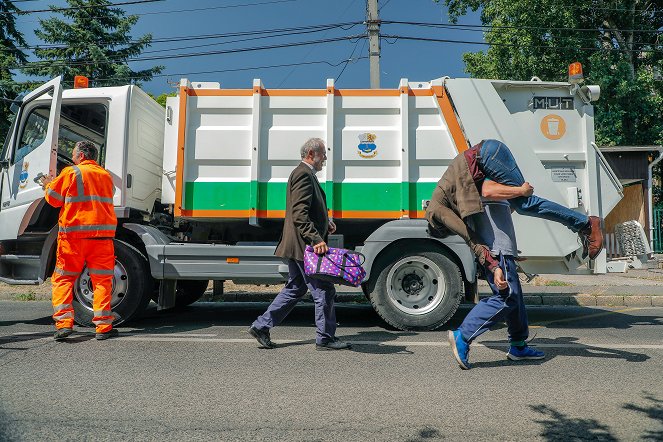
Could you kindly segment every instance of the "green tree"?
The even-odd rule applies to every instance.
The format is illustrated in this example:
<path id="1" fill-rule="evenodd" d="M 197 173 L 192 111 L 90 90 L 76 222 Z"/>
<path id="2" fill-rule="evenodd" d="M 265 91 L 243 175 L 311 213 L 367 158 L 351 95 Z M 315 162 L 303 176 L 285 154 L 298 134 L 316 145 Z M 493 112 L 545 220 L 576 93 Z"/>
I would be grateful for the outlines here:
<path id="1" fill-rule="evenodd" d="M 177 92 L 172 92 L 168 93 L 163 93 L 157 96 L 152 95 L 154 94 L 148 93 L 152 99 L 153 99 L 163 107 L 165 108 L 166 106 L 166 101 L 168 97 L 172 97 L 177 96 Z"/>
<path id="2" fill-rule="evenodd" d="M 20 47 L 27 45 L 21 33 L 17 31 L 15 24 L 15 20 L 19 11 L 11 1 L 5 0 L 0 0 L 0 98 L 5 100 L 0 100 L 0 141 L 4 140 L 4 138 L 9 128 L 11 115 L 9 108 L 10 104 L 7 100 L 13 99 L 17 93 L 18 88 L 13 79 L 13 74 L 11 69 L 18 64 L 26 62 L 26 56 Z"/>
<path id="3" fill-rule="evenodd" d="M 486 28 L 484 39 L 491 46 L 485 51 L 464 54 L 466 70 L 473 77 L 527 80 L 534 76 L 550 81 L 566 81 L 567 67 L 571 62 L 579 61 L 583 64 L 586 82 L 601 85 L 601 99 L 595 104 L 597 144 L 606 145 L 643 145 L 663 143 L 663 119 L 659 118 L 663 110 L 663 45 L 661 29 L 663 25 L 663 3 L 659 0 L 589 0 L 582 2 L 574 0 L 443 0 L 449 9 L 450 21 L 455 22 L 469 10 L 481 10 L 481 19 Z"/>
<path id="4" fill-rule="evenodd" d="M 66 82 L 72 83 L 74 75 L 83 75 L 89 78 L 92 86 L 109 86 L 148 81 L 156 74 L 162 71 L 163 66 L 157 66 L 147 69 L 135 71 L 129 67 L 128 60 L 137 57 L 152 42 L 152 34 L 147 34 L 137 39 L 131 39 L 130 30 L 138 21 L 138 15 L 126 15 L 125 11 L 112 5 L 109 0 L 66 0 L 70 8 L 58 10 L 51 5 L 51 9 L 64 15 L 68 20 L 56 17 L 39 20 L 41 27 L 34 32 L 41 40 L 53 46 L 35 49 L 35 54 L 41 61 L 28 64 L 23 70 L 28 74 L 51 77 L 63 75 Z"/>

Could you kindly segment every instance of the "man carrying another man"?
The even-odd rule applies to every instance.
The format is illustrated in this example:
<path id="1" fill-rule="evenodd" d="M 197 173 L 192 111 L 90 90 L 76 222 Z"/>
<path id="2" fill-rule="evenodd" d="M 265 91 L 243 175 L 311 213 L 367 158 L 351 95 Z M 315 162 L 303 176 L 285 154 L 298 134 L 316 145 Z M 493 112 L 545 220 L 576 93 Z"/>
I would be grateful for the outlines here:
<path id="1" fill-rule="evenodd" d="M 541 359 L 545 355 L 524 345 L 527 338 L 527 319 L 515 262 L 517 251 L 513 226 L 510 213 L 512 209 L 523 215 L 533 216 L 562 223 L 574 232 L 578 232 L 583 245 L 583 257 L 596 258 L 602 249 L 603 241 L 599 218 L 582 214 L 533 194 L 534 189 L 523 177 L 512 154 L 506 145 L 496 140 L 486 140 L 457 156 L 439 181 L 426 212 L 431 234 L 435 236 L 445 236 L 452 233 L 461 236 L 471 248 L 480 263 L 488 270 L 487 278 L 494 295 L 483 301 L 472 310 L 459 329 L 449 335 L 454 355 L 462 369 L 470 368 L 467 357 L 470 342 L 500 320 L 506 319 L 512 345 L 507 356 L 511 359 Z M 485 207 L 482 197 L 488 200 Z"/>
<path id="2" fill-rule="evenodd" d="M 465 240 L 476 256 L 480 264 L 485 266 L 492 273 L 498 266 L 498 261 L 491 255 L 487 246 L 480 241 L 475 232 L 464 223 L 468 217 L 483 211 L 481 195 L 483 189 L 488 189 L 493 199 L 507 200 L 511 207 L 519 214 L 541 218 L 561 223 L 579 234 L 583 247 L 583 257 L 596 258 L 604 246 L 600 218 L 582 214 L 559 204 L 533 195 L 533 187 L 525 180 L 509 148 L 503 142 L 488 139 L 483 141 L 455 158 L 439 181 L 426 211 L 426 215 L 432 235 L 442 237 L 452 234 L 457 234 Z"/>

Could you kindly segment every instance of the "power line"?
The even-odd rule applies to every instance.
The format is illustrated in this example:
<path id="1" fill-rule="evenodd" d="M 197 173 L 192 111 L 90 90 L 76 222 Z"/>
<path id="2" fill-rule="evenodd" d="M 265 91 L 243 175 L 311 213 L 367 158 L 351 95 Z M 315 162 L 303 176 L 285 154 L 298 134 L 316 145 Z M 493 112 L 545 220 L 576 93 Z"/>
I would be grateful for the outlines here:
<path id="1" fill-rule="evenodd" d="M 17 69 L 46 66 L 62 66 L 66 67 L 105 64 L 111 64 L 118 61 L 125 62 L 136 62 L 183 58 L 246 52 L 275 49 L 291 47 L 335 42 L 347 40 L 353 40 L 357 38 L 364 38 L 363 34 L 362 35 L 346 36 L 324 39 L 310 41 L 296 42 L 263 46 L 213 51 L 166 55 L 146 57 L 127 58 L 126 60 L 121 60 L 117 57 L 104 60 L 89 60 L 73 61 L 69 62 L 65 60 L 50 60 L 24 63 L 24 64 L 9 67 L 9 69 Z"/>
<path id="2" fill-rule="evenodd" d="M 182 46 L 175 48 L 158 49 L 156 50 L 142 51 L 141 54 L 158 53 L 179 50 L 191 49 L 205 47 L 223 45 L 270 38 L 279 37 L 288 37 L 296 35 L 316 33 L 316 32 L 329 31 L 338 27 L 328 27 L 330 28 L 325 28 L 309 30 L 291 31 L 280 33 L 271 33 L 268 35 L 262 35 L 254 37 L 218 42 L 203 44 L 197 44 L 194 46 Z"/>
<path id="3" fill-rule="evenodd" d="M 70 10 L 77 10 L 105 8 L 111 8 L 121 6 L 141 4 L 147 3 L 162 2 L 166 0 L 131 0 L 133 1 L 128 1 L 116 3 L 105 5 L 90 5 L 74 7 L 53 7 L 48 9 L 34 10 L 29 10 L 19 11 L 19 15 L 26 15 L 34 13 L 58 12 Z M 7 14 L 10 12 L 3 12 L 3 14 Z"/>
<path id="4" fill-rule="evenodd" d="M 277 87 L 281 87 L 294 72 L 297 68 L 292 68 L 280 82 Z M 336 20 L 340 20 L 356 2 L 356 0 L 352 0 L 352 1 L 341 13 Z M 315 48 L 312 46 L 301 60 L 302 61 L 306 60 L 310 56 L 312 52 Z M 323 37 L 326 37 L 328 32 L 324 32 Z"/>
<path id="5" fill-rule="evenodd" d="M 331 67 L 337 67 L 344 63 L 356 61 L 369 58 L 366 56 L 344 60 L 334 63 L 323 60 L 304 62 L 259 66 L 229 69 L 192 72 L 160 74 L 154 75 L 151 77 L 173 77 L 177 76 L 182 77 L 190 75 L 197 75 L 215 73 L 222 73 L 243 71 L 264 69 L 281 68 L 303 65 L 322 64 L 326 64 Z M 95 81 L 103 81 L 109 79 L 91 79 Z M 129 79 L 136 79 L 141 77 L 126 77 Z"/>
<path id="6" fill-rule="evenodd" d="M 471 41 L 444 39 L 421 37 L 417 37 L 397 35 L 381 35 L 381 38 L 386 39 L 394 39 L 394 43 L 386 42 L 393 44 L 398 40 L 404 40 L 421 41 L 447 43 L 466 44 L 510 47 L 519 48 L 523 46 L 517 44 L 501 43 L 495 43 Z M 635 52 L 658 53 L 663 53 L 663 50 L 651 49 L 630 49 L 608 48 L 586 47 L 579 47 L 575 50 L 588 51 L 600 51 L 623 52 Z M 526 45 L 528 48 L 554 50 L 562 50 L 566 51 L 570 48 L 564 47 L 537 45 Z"/>
<path id="7" fill-rule="evenodd" d="M 461 28 L 486 30 L 495 29 L 525 29 L 538 30 L 555 31 L 560 30 L 577 32 L 575 31 L 588 32 L 602 32 L 601 28 L 592 29 L 590 28 L 576 28 L 554 27 L 513 26 L 499 25 L 478 25 L 456 24 L 431 23 L 423 22 L 396 21 L 392 20 L 382 20 L 382 24 L 395 24 L 412 25 L 426 27 L 436 27 L 453 29 L 456 28 Z M 619 29 L 620 32 L 647 33 L 654 33 L 659 34 L 663 33 L 662 29 L 654 30 L 630 29 Z M 611 29 L 603 29 L 608 31 Z"/>
<path id="8" fill-rule="evenodd" d="M 304 65 L 325 64 L 331 67 L 338 67 L 344 63 L 353 62 L 369 58 L 366 56 L 361 56 L 351 59 L 345 59 L 334 63 L 330 61 L 324 60 L 291 63 L 271 65 L 256 66 L 228 69 L 188 72 L 157 74 L 151 76 L 152 78 L 169 77 L 185 77 L 189 75 L 197 75 L 215 73 L 223 73 L 245 71 L 264 69 L 281 68 Z M 16 85 L 32 85 L 37 81 L 14 82 L 4 81 L 0 81 L 0 84 L 5 83 Z M 105 81 L 110 80 L 113 78 L 91 78 L 92 81 Z M 142 77 L 136 76 L 126 76 L 126 80 L 139 79 Z M 68 81 L 64 83 L 74 83 Z"/>
<path id="9" fill-rule="evenodd" d="M 272 1 L 267 1 L 252 3 L 237 4 L 220 6 L 216 6 L 200 8 L 195 8 L 174 10 L 137 13 L 129 14 L 132 16 L 141 16 L 165 14 L 176 13 L 181 13 L 198 12 L 212 10 L 247 7 L 286 3 L 299 1 L 301 0 L 270 0 Z M 103 18 L 100 16 L 85 17 L 88 19 Z M 150 0 L 153 1 L 165 1 L 163 0 Z"/>
<path id="10" fill-rule="evenodd" d="M 545 27 L 531 27 L 488 25 L 467 25 L 451 24 L 429 23 L 394 21 L 387 20 L 382 22 L 383 25 L 409 25 L 427 28 L 445 29 L 457 31 L 480 32 L 485 33 L 494 29 L 533 30 L 545 31 L 547 35 L 540 36 L 552 40 L 567 40 L 591 42 L 606 41 L 603 32 L 612 32 L 611 29 L 602 30 L 598 28 L 594 29 L 565 28 Z M 597 33 L 596 37 L 568 35 L 565 36 L 552 34 L 547 31 L 556 31 L 554 30 L 575 32 L 576 31 L 589 31 Z M 620 32 L 648 33 L 663 34 L 663 30 L 620 30 Z M 636 42 L 631 43 L 635 46 L 647 46 L 655 43 L 647 41 Z"/>
<path id="11" fill-rule="evenodd" d="M 379 7 L 378 12 L 381 12 L 383 8 L 387 6 L 387 4 L 389 4 L 391 0 L 386 0 L 386 2 Z"/>
<path id="12" fill-rule="evenodd" d="M 306 30 L 328 30 L 336 28 L 340 28 L 344 30 L 350 29 L 356 25 L 363 23 L 362 21 L 357 21 L 353 22 L 349 22 L 326 24 L 303 26 L 299 27 L 285 28 L 268 29 L 238 32 L 215 34 L 189 35 L 158 38 L 154 38 L 149 42 L 152 44 L 198 40 L 247 36 L 266 34 L 270 34 L 291 33 L 295 34 L 299 31 Z M 20 49 L 32 50 L 39 49 L 62 49 L 72 47 L 69 45 L 35 45 L 31 46 L 18 47 Z M 129 40 L 125 44 L 139 43 L 141 40 Z M 102 45 L 110 43 L 102 42 L 98 42 Z M 4 50 L 2 47 L 0 51 Z"/>
<path id="13" fill-rule="evenodd" d="M 339 81 L 339 80 L 349 64 L 353 59 L 354 54 L 358 47 L 360 40 L 357 40 L 352 51 L 343 68 L 336 78 L 335 81 Z M 364 42 L 367 40 L 363 38 Z"/>

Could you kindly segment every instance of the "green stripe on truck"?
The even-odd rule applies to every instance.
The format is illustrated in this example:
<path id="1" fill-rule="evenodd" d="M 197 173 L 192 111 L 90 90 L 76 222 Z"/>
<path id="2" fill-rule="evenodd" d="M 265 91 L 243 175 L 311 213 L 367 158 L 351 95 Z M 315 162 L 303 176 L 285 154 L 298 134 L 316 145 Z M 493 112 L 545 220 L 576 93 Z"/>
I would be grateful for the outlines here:
<path id="1" fill-rule="evenodd" d="M 429 200 L 437 182 L 424 182 L 421 183 L 333 183 L 333 206 L 334 210 L 357 211 L 397 211 L 401 209 L 401 189 L 407 185 L 409 189 L 409 206 L 406 210 L 422 210 L 422 200 Z M 251 182 L 186 182 L 185 187 L 185 210 L 247 210 L 251 209 L 250 202 Z M 259 182 L 258 187 L 258 205 L 257 210 L 285 210 L 286 182 L 269 183 Z M 329 189 L 332 183 L 328 182 L 323 184 L 323 189 Z"/>

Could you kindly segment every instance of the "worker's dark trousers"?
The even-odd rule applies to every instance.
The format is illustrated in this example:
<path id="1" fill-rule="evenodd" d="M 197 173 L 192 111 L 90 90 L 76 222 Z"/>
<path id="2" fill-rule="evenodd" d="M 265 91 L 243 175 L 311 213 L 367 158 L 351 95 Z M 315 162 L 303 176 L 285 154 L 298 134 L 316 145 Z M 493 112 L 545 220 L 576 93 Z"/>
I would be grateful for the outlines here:
<path id="1" fill-rule="evenodd" d="M 488 179 L 509 186 L 521 186 L 525 180 L 509 148 L 503 143 L 496 140 L 485 140 L 482 145 L 480 152 L 479 164 Z M 522 215 L 531 216 L 561 223 L 573 231 L 577 232 L 588 226 L 589 219 L 587 215 L 575 211 L 559 204 L 537 196 L 533 195 L 529 197 L 520 197 L 509 200 L 511 207 L 518 213 Z"/>
<path id="2" fill-rule="evenodd" d="M 459 327 L 461 333 L 465 341 L 470 342 L 483 333 L 491 329 L 496 324 L 505 320 L 508 328 L 509 342 L 525 341 L 528 336 L 528 320 L 520 282 L 516 269 L 516 264 L 513 256 L 500 255 L 500 266 L 505 273 L 508 288 L 500 292 L 495 285 L 492 272 L 488 272 L 487 279 L 493 293 L 491 297 L 482 299 L 470 312 Z"/>

